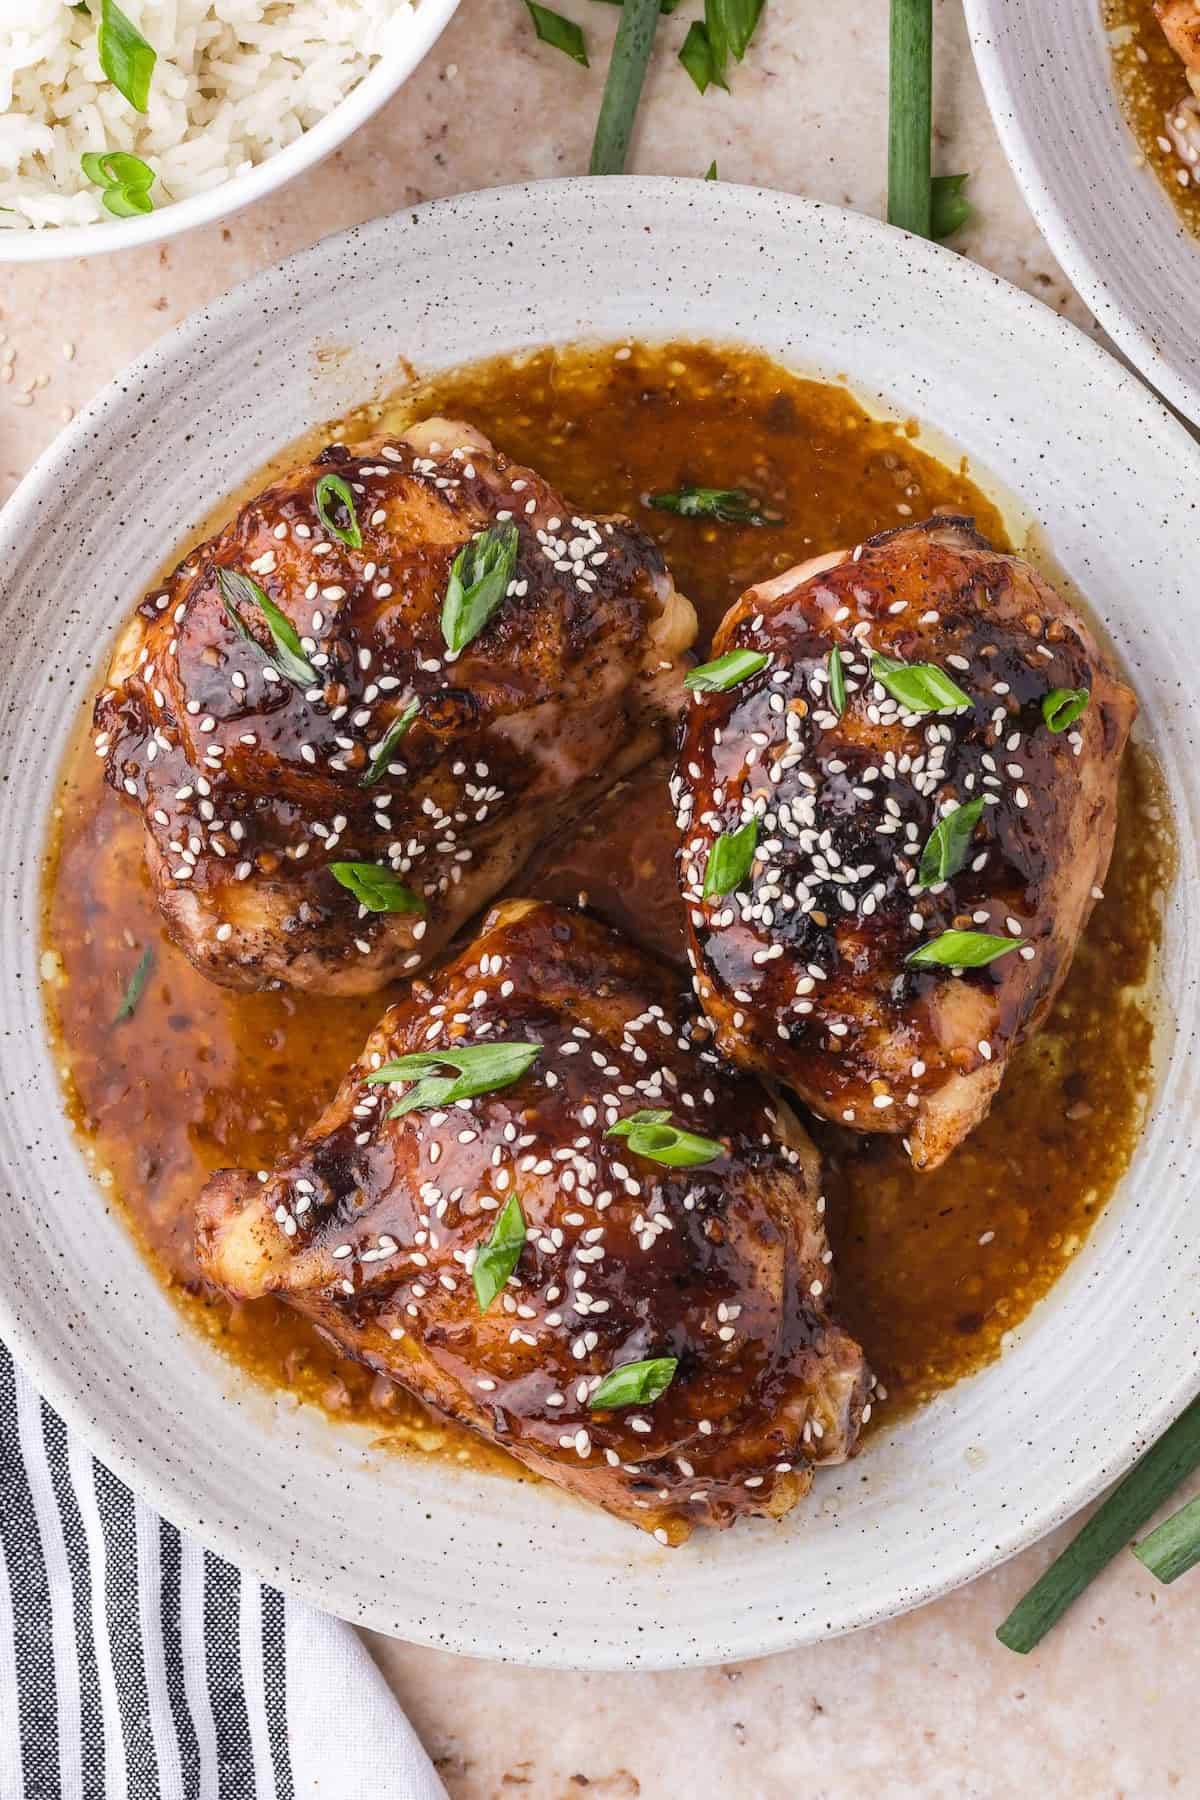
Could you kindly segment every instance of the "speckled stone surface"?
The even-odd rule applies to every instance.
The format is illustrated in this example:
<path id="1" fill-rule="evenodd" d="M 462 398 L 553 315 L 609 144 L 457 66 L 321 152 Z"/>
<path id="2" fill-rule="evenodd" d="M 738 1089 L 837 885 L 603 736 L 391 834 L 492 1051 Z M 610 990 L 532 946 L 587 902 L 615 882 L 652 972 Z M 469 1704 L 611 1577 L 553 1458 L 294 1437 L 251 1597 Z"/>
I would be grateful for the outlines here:
<path id="1" fill-rule="evenodd" d="M 1153 1796 L 1194 1791 L 1195 1588 L 1162 1589 L 1127 1556 L 1088 1594 L 1046 1646 L 1023 1662 L 994 1644 L 993 1626 L 1053 1553 L 1054 1538 L 949 1598 L 877 1630 L 762 1662 L 672 1674 L 570 1675 L 465 1662 L 372 1636 L 371 1644 L 458 1800 L 523 1793 L 529 1800 L 722 1793 L 739 1796 L 986 1795 L 1049 1790 L 1062 1797 Z M 0 271 L 0 361 L 12 349 L 14 378 L 0 389 L 0 491 L 7 492 L 53 435 L 66 408 L 80 405 L 127 359 L 199 303 L 329 230 L 439 194 L 584 168 L 613 16 L 585 0 L 559 0 L 587 26 L 594 63 L 586 72 L 534 43 L 518 0 L 467 0 L 433 57 L 395 101 L 339 155 L 303 183 L 218 228 L 130 258 Z M 729 95 L 697 96 L 667 53 L 653 70 L 632 169 L 698 175 L 715 156 L 723 178 L 784 188 L 878 212 L 883 201 L 886 53 L 884 0 L 845 0 L 840 8 L 770 2 L 764 26 Z M 985 114 L 955 4 L 939 6 L 938 167 L 971 170 L 978 217 L 961 239 L 964 251 L 1088 325 L 1018 198 Z M 663 43 L 672 50 L 686 27 L 683 18 L 664 23 Z"/>

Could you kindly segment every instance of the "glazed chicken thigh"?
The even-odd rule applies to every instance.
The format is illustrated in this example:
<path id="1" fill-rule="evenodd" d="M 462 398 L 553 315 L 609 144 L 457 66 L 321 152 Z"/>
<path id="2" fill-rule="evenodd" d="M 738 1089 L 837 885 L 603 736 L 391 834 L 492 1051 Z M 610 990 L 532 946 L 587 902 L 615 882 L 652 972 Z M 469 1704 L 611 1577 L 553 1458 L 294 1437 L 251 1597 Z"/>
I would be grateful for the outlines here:
<path id="1" fill-rule="evenodd" d="M 235 1297 L 278 1296 L 310 1316 L 341 1349 L 392 1378 L 562 1486 L 674 1544 L 700 1522 L 726 1526 L 743 1514 L 781 1515 L 808 1489 L 810 1464 L 842 1461 L 855 1447 L 869 1384 L 859 1346 L 829 1317 L 830 1273 L 816 1154 L 791 1112 L 714 1057 L 707 1027 L 689 1011 L 681 977 L 582 915 L 542 902 L 512 901 L 495 908 L 471 946 L 386 1013 L 328 1109 L 268 1174 L 229 1170 L 211 1179 L 200 1201 L 197 1243 L 203 1269 Z"/>
<path id="2" fill-rule="evenodd" d="M 792 1087 L 815 1112 L 859 1130 L 903 1133 L 916 1167 L 935 1168 L 987 1112 L 1013 1049 L 1042 1021 L 1060 986 L 1107 869 L 1115 827 L 1118 765 L 1136 707 L 1133 695 L 1110 671 L 1086 623 L 1024 560 L 994 551 L 966 519 L 938 517 L 801 566 L 746 592 L 720 625 L 713 655 L 742 651 L 733 684 L 697 694 L 688 714 L 674 787 L 682 845 L 679 864 L 697 994 L 726 1057 Z"/>
<path id="3" fill-rule="evenodd" d="M 146 598 L 120 642 L 94 715 L 108 780 L 142 810 L 148 866 L 171 934 L 204 973 L 234 988 L 281 984 L 333 993 L 368 992 L 419 966 L 512 877 L 546 830 L 662 747 L 681 702 L 682 661 L 696 623 L 654 546 L 625 519 L 581 517 L 534 472 L 510 462 L 469 425 L 436 419 L 353 448 L 337 445 L 266 489 Z"/>
<path id="4" fill-rule="evenodd" d="M 1200 0 L 1155 0 L 1154 9 L 1166 38 L 1182 63 L 1193 94 L 1200 98 Z"/>

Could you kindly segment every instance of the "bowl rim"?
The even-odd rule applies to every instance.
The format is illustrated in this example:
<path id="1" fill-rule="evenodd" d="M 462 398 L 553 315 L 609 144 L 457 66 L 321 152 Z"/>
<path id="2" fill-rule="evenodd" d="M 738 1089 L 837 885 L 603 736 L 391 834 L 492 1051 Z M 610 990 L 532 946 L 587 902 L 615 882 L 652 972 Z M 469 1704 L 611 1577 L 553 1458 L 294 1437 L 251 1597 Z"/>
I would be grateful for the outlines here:
<path id="1" fill-rule="evenodd" d="M 1098 1448 L 1086 1469 L 1065 1479 L 1055 1499 L 1043 1502 L 1020 1524 L 982 1542 L 964 1543 L 921 1581 L 882 1605 L 862 1601 L 822 1628 L 802 1633 L 790 1622 L 749 1618 L 714 1651 L 694 1642 L 669 1646 L 657 1640 L 640 1651 L 635 1666 L 598 1649 L 588 1655 L 555 1646 L 536 1658 L 513 1650 L 500 1622 L 487 1632 L 459 1630 L 452 1620 L 406 1620 L 405 1640 L 474 1657 L 569 1669 L 670 1668 L 728 1662 L 773 1653 L 882 1622 L 924 1604 L 997 1567 L 1068 1519 L 1126 1471 L 1200 1390 L 1200 1363 L 1174 1369 L 1133 1437 Z M 106 385 L 37 460 L 2 511 L 6 527 L 18 521 L 68 452 L 80 451 L 123 403 L 126 393 L 153 383 L 186 347 L 220 332 L 226 322 L 269 301 L 280 285 L 305 286 L 304 275 L 320 267 L 332 244 L 357 238 L 360 246 L 387 235 L 396 221 L 458 212 L 475 221 L 492 218 L 497 208 L 519 209 L 534 194 L 560 201 L 586 187 L 602 191 L 628 213 L 670 195 L 707 195 L 705 182 L 688 177 L 552 179 L 437 199 L 336 233 L 249 278 L 173 328 Z M 115 1435 L 69 1380 L 66 1366 L 22 1322 L 12 1293 L 0 1282 L 0 1332 L 42 1395 L 105 1465 L 156 1511 L 249 1573 L 328 1613 L 331 1595 L 301 1574 L 272 1562 L 266 1546 L 245 1542 L 232 1527 L 208 1517 L 184 1481 L 171 1481 L 153 1461 Z M 1116 396 L 1128 395 L 1154 414 L 1183 457 L 1200 462 L 1197 445 L 1184 426 L 1140 380 L 1087 334 L 1021 289 L 951 251 L 844 208 L 770 190 L 742 188 L 738 204 L 751 210 L 787 208 L 817 227 L 825 220 L 858 244 L 874 239 L 938 284 L 940 269 L 976 292 L 985 311 L 999 303 L 1022 325 L 1056 339 Z M 353 1622 L 398 1635 L 384 1599 L 362 1602 Z"/>
<path id="2" fill-rule="evenodd" d="M 1018 92 L 1009 84 L 993 34 L 999 31 L 1004 9 L 1012 0 L 962 0 L 973 56 L 993 124 L 1014 177 L 1037 225 L 1070 282 L 1117 347 L 1170 404 L 1189 418 L 1200 419 L 1200 383 L 1117 296 L 1122 286 L 1104 249 L 1092 246 L 1070 221 L 1038 134 L 1023 123 Z M 1137 143 L 1123 118 L 1119 123 L 1129 140 L 1130 164 Z M 1196 250 L 1195 239 L 1180 225 L 1178 237 Z M 1099 0 L 1083 0 L 1089 8 L 1095 8 L 1099 28 Z M 1168 197 L 1161 195 L 1162 206 L 1170 206 Z"/>
<path id="3" fill-rule="evenodd" d="M 392 55 L 386 55 L 322 118 L 290 144 L 243 173 L 225 179 L 212 188 L 147 214 L 78 226 L 0 232 L 0 266 L 72 259 L 143 247 L 229 217 L 320 163 L 344 142 L 397 92 L 427 55 L 457 10 L 461 0 L 418 0 L 413 11 L 414 30 Z"/>

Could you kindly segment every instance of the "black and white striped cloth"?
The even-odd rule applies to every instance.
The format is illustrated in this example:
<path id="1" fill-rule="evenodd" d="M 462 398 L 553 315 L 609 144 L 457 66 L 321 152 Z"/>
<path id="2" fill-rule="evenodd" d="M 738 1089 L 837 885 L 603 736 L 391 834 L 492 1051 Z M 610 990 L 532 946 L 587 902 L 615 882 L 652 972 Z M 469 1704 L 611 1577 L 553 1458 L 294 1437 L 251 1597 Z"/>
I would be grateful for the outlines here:
<path id="1" fill-rule="evenodd" d="M 445 1789 L 366 1650 L 351 1628 L 262 1586 L 152 1513 L 69 1433 L 0 1347 L 0 1800 L 445 1800 Z"/>

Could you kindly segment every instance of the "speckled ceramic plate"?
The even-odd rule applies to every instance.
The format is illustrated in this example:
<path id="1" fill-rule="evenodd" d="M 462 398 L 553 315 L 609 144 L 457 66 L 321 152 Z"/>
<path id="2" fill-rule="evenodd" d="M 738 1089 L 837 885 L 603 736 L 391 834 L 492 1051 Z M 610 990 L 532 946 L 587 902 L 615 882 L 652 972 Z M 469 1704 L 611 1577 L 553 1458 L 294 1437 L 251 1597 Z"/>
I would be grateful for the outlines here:
<path id="1" fill-rule="evenodd" d="M 109 387 L 43 458 L 0 518 L 0 980 L 3 1002 L 0 1198 L 0 1328 L 45 1394 L 104 1460 L 165 1514 L 235 1560 L 348 1618 L 455 1651 L 563 1665 L 658 1666 L 759 1655 L 881 1619 L 983 1571 L 1065 1517 L 1120 1471 L 1191 1396 L 1198 1382 L 1200 1060 L 1195 1057 L 1200 756 L 1192 676 L 1198 626 L 1193 527 L 1200 452 L 1150 393 L 1056 315 L 957 256 L 830 207 L 716 183 L 629 180 L 545 184 L 448 200 L 349 232 L 279 266 L 193 318 Z M 514 346 L 629 334 L 744 339 L 805 370 L 846 375 L 868 403 L 925 421 L 1027 506 L 1051 552 L 1090 597 L 1120 649 L 1176 801 L 1183 861 L 1169 912 L 1166 959 L 1176 1038 L 1134 1166 L 1065 1278 L 1015 1335 L 1003 1359 L 876 1440 L 852 1467 L 820 1476 L 812 1499 L 781 1525 L 754 1523 L 673 1552 L 552 1490 L 374 1452 L 367 1436 L 258 1389 L 221 1360 L 177 1315 L 89 1176 L 64 1120 L 38 993 L 38 877 L 60 750 L 118 622 L 166 552 L 210 506 L 309 425 L 372 393 L 400 355 L 425 370 Z M 332 344 L 353 348 L 318 365 L 315 352 Z"/>
<path id="2" fill-rule="evenodd" d="M 1117 345 L 1166 398 L 1193 420 L 1200 422 L 1200 244 L 1185 228 L 1153 171 L 1140 163 L 1137 143 L 1120 110 L 1099 0 L 963 0 L 975 57 L 995 125 L 1025 198 L 1065 272 Z M 1180 94 L 1187 92 L 1181 71 Z"/>

